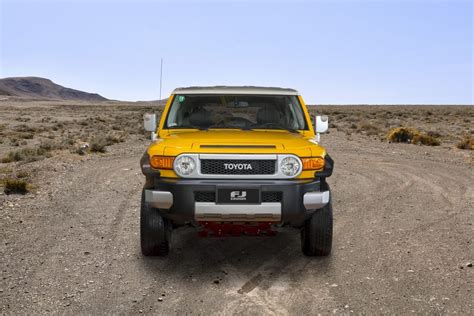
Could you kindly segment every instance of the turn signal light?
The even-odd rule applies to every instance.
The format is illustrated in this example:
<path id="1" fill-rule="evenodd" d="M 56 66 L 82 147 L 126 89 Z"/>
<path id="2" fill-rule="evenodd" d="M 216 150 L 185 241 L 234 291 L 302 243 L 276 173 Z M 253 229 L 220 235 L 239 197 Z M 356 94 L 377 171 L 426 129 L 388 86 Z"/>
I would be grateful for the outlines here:
<path id="1" fill-rule="evenodd" d="M 150 160 L 150 164 L 153 168 L 158 169 L 173 169 L 173 164 L 175 157 L 171 156 L 151 156 Z"/>
<path id="2" fill-rule="evenodd" d="M 324 158 L 320 157 L 314 157 L 310 158 L 302 158 L 303 170 L 319 170 L 324 168 L 325 162 Z"/>

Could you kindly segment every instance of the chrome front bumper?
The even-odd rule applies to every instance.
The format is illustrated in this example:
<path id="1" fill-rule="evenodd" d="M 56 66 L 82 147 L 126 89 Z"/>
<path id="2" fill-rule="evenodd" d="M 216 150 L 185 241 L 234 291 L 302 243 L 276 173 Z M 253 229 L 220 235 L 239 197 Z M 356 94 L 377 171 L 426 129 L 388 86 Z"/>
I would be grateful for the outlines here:
<path id="1" fill-rule="evenodd" d="M 165 191 L 145 190 L 145 201 L 151 206 L 155 208 L 164 209 L 169 209 L 172 207 L 173 203 L 173 195 L 171 192 Z"/>
<path id="2" fill-rule="evenodd" d="M 281 219 L 281 203 L 242 204 L 218 204 L 211 202 L 195 202 L 195 219 L 198 221 L 262 221 L 279 222 Z"/>
<path id="3" fill-rule="evenodd" d="M 329 203 L 330 199 L 330 191 L 324 191 L 322 192 L 308 192 L 304 194 L 303 199 L 303 203 L 306 209 L 309 210 L 315 209 L 319 209 L 323 207 Z"/>

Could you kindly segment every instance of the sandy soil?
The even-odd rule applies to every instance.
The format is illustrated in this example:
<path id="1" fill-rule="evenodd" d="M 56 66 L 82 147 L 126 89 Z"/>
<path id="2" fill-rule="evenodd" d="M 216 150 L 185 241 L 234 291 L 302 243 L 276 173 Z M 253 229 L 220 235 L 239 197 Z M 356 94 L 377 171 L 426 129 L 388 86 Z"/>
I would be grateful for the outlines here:
<path id="1" fill-rule="evenodd" d="M 455 314 L 471 314 L 473 309 L 474 268 L 468 266 L 474 259 L 473 243 L 474 197 L 472 151 L 459 150 L 450 145 L 431 147 L 388 143 L 360 134 L 350 134 L 335 129 L 322 138 L 337 165 L 329 182 L 332 187 L 335 218 L 333 254 L 329 258 L 318 259 L 302 256 L 298 231 L 285 231 L 273 237 L 199 238 L 193 229 L 184 229 L 174 232 L 172 254 L 167 258 L 144 258 L 140 253 L 138 230 L 140 193 L 144 180 L 137 163 L 147 144 L 143 135 L 132 135 L 124 142 L 110 146 L 107 153 L 81 156 L 65 150 L 49 158 L 27 164 L 13 163 L 0 165 L 35 170 L 32 182 L 36 189 L 27 195 L 0 195 L 0 314 L 58 313 L 63 314 L 124 314 L 147 313 L 176 314 L 340 314 Z M 19 109 L 3 107 L 3 119 Z M 84 114 L 77 108 L 75 116 Z"/>

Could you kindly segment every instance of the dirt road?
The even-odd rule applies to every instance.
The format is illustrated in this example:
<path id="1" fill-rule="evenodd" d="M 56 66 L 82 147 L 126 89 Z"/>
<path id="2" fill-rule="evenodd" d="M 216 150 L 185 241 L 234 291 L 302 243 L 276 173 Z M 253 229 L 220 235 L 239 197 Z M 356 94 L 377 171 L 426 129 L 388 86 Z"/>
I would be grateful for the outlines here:
<path id="1" fill-rule="evenodd" d="M 183 314 L 311 314 L 344 313 L 373 314 L 386 313 L 407 314 L 472 313 L 474 269 L 467 264 L 474 261 L 473 242 L 474 178 L 469 154 L 442 147 L 434 148 L 382 143 L 364 138 L 348 140 L 343 133 L 336 132 L 322 137 L 337 164 L 331 181 L 335 218 L 334 252 L 329 258 L 319 259 L 304 257 L 300 250 L 299 232 L 293 231 L 280 233 L 275 237 L 201 238 L 190 228 L 174 233 L 172 254 L 167 258 L 150 259 L 141 256 L 139 245 L 139 201 L 143 179 L 137 163 L 146 143 L 127 143 L 113 146 L 108 154 L 70 162 L 72 158 L 57 163 L 55 167 L 39 176 L 43 182 L 37 193 L 23 197 L 0 195 L 1 235 L 0 314 L 62 313 L 68 314 L 137 313 Z"/>

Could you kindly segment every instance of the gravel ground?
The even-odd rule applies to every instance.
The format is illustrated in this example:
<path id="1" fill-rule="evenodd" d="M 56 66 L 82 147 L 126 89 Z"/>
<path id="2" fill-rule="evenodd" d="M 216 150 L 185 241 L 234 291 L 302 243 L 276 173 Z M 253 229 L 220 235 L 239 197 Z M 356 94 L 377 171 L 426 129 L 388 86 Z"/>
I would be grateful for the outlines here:
<path id="1" fill-rule="evenodd" d="M 336 162 L 335 171 L 329 182 L 332 187 L 335 218 L 333 253 L 329 258 L 309 258 L 302 255 L 298 231 L 286 231 L 270 237 L 199 238 L 192 228 L 175 231 L 172 252 L 168 258 L 146 258 L 141 256 L 139 245 L 139 201 L 144 178 L 141 174 L 138 163 L 147 143 L 133 140 L 112 146 L 107 154 L 86 156 L 62 155 L 33 163 L 40 171 L 35 182 L 39 184 L 36 193 L 25 195 L 0 195 L 0 267 L 0 314 L 109 314 L 159 313 L 164 314 L 325 314 L 329 313 L 384 314 L 471 314 L 473 309 L 473 245 L 473 215 L 474 187 L 472 153 L 447 147 L 423 147 L 412 145 L 384 143 L 356 135 L 349 138 L 341 131 L 323 135 L 323 142 Z"/>

